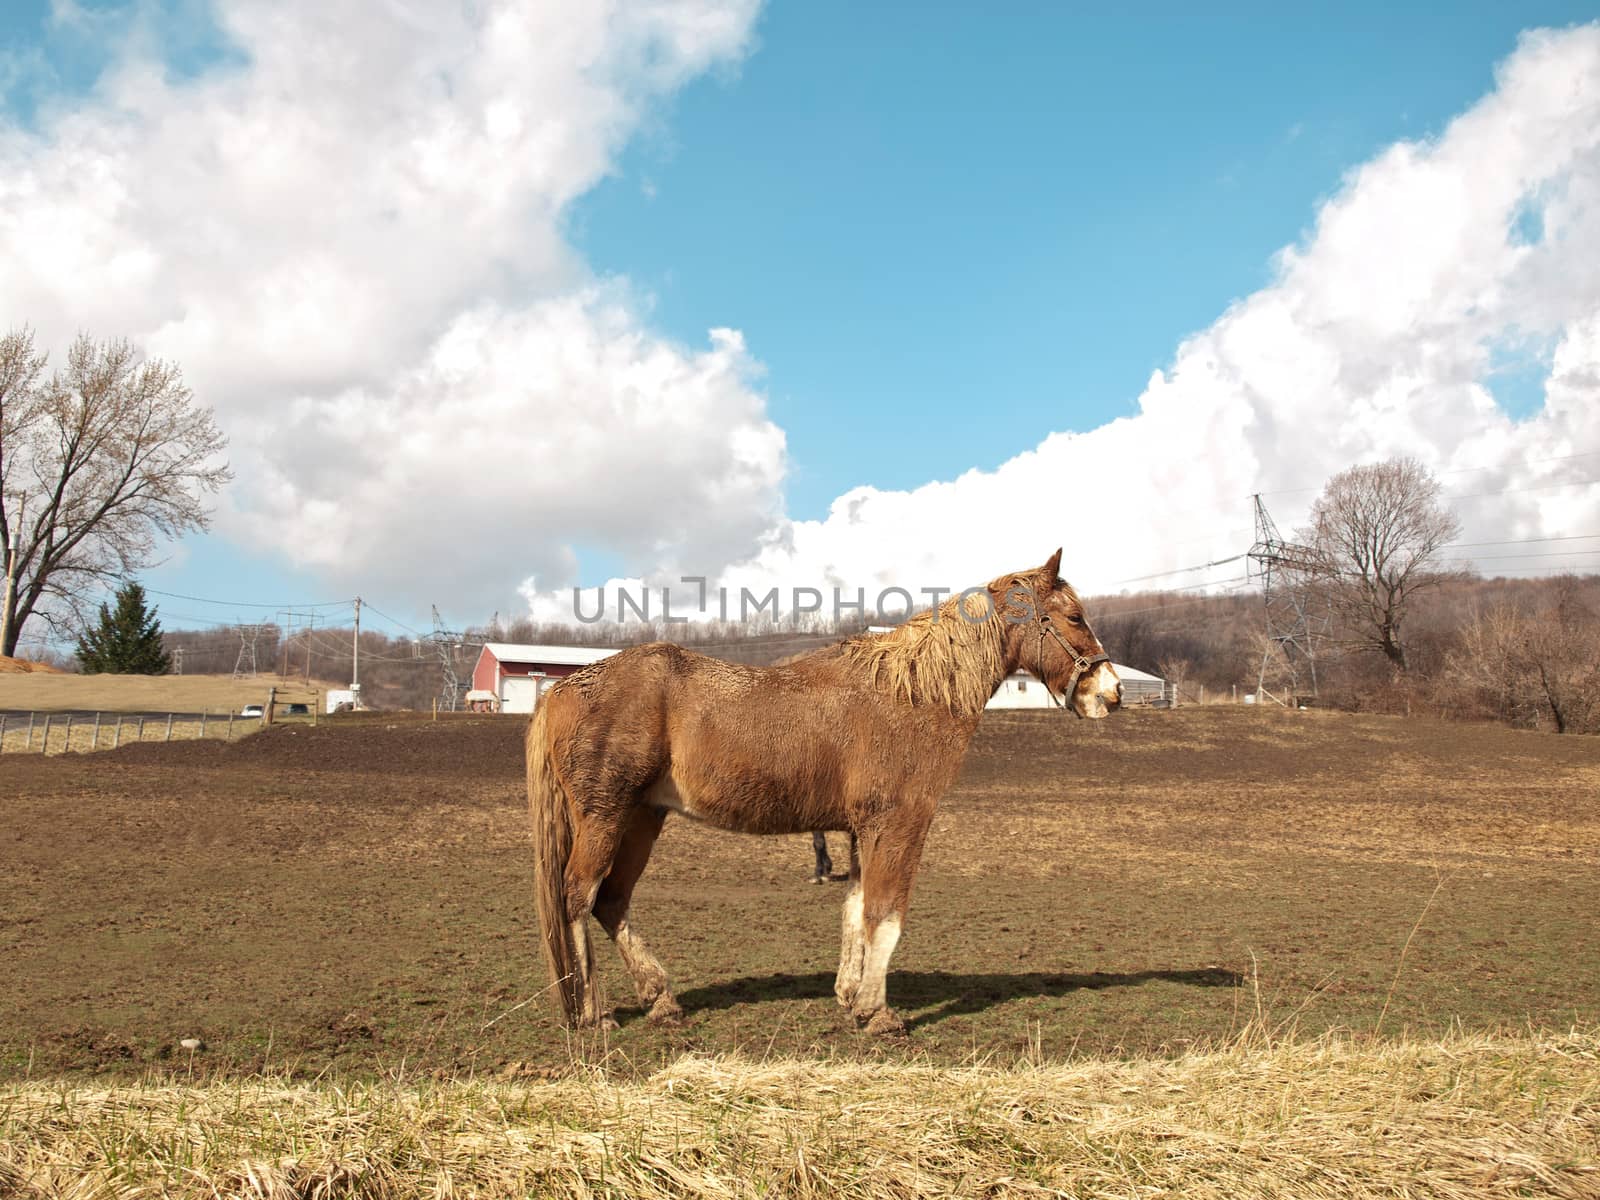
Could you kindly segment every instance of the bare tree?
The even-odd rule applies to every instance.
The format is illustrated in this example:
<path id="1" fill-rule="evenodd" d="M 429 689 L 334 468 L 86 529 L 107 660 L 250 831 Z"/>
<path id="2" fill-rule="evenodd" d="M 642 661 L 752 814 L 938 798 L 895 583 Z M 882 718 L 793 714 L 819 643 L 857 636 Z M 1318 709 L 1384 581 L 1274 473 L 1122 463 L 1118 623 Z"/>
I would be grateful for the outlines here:
<path id="1" fill-rule="evenodd" d="M 1450 576 L 1439 570 L 1438 551 L 1459 533 L 1459 521 L 1440 501 L 1440 486 L 1423 465 L 1408 457 L 1349 468 L 1331 479 L 1312 509 L 1310 539 L 1321 565 L 1321 579 L 1334 613 L 1356 647 L 1380 652 L 1400 671 L 1408 669 L 1404 624 L 1413 599 Z"/>
<path id="2" fill-rule="evenodd" d="M 1554 580 L 1542 603 L 1531 611 L 1505 600 L 1474 616 L 1463 630 L 1458 647 L 1446 663 L 1445 688 L 1467 693 L 1477 711 L 1518 724 L 1565 733 L 1600 732 L 1600 619 L 1585 599 L 1576 579 Z"/>
<path id="3" fill-rule="evenodd" d="M 0 653 L 13 655 L 23 625 L 34 616 L 64 633 L 96 590 L 151 563 L 158 537 L 172 538 L 208 526 L 205 497 L 216 492 L 232 475 L 219 457 L 227 443 L 208 409 L 195 402 L 176 365 L 153 359 L 141 362 L 126 340 L 98 343 L 82 335 L 69 348 L 65 368 L 45 378 L 46 356 L 35 350 L 32 332 L 25 329 L 0 337 L 0 543 L 16 538 L 15 593 L 1 619 Z"/>
<path id="4" fill-rule="evenodd" d="M 1165 656 L 1157 662 L 1157 673 L 1171 685 L 1171 702 L 1175 706 L 1179 703 L 1181 690 L 1192 669 L 1192 663 L 1186 658 L 1175 656 Z"/>

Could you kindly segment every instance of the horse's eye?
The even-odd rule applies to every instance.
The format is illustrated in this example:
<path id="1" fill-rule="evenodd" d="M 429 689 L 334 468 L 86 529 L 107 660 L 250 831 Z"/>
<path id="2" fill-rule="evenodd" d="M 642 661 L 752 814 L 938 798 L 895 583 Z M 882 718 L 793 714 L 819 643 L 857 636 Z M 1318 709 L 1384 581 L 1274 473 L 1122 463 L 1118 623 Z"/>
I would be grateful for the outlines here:
<path id="1" fill-rule="evenodd" d="M 1084 622 L 1082 616 L 1078 614 L 1072 614 L 1067 617 L 1069 623 L 1075 626 L 1082 626 Z"/>

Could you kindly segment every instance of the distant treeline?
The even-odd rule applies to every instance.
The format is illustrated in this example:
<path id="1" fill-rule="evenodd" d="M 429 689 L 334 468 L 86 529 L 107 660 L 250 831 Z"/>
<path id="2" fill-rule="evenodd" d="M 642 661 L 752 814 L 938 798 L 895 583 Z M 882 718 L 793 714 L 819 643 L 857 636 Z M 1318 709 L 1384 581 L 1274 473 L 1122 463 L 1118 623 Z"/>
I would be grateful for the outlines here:
<path id="1" fill-rule="evenodd" d="M 656 622 L 568 624 L 520 620 L 470 628 L 444 649 L 460 686 L 470 686 L 471 673 L 486 642 L 619 648 L 656 640 L 672 640 L 731 661 L 768 665 L 828 644 L 867 627 L 865 618 L 828 629 L 812 618 L 800 624 L 714 622 L 666 625 Z M 371 707 L 424 709 L 446 694 L 444 665 L 438 643 L 430 638 L 394 637 L 364 628 L 360 638 L 360 677 L 364 702 Z M 353 630 L 350 626 L 289 629 L 271 623 L 260 626 L 253 638 L 255 670 L 261 677 L 349 681 L 352 672 Z M 248 654 L 241 658 L 242 638 L 237 627 L 165 631 L 164 642 L 177 670 L 190 674 L 225 674 L 250 667 Z"/>
<path id="2" fill-rule="evenodd" d="M 1334 618 L 1315 643 L 1316 704 L 1352 710 L 1487 719 L 1560 732 L 1600 732 L 1600 575 L 1535 579 L 1452 577 L 1416 597 L 1405 619 L 1407 668 L 1402 670 Z M 1098 632 L 1114 660 L 1157 674 L 1177 685 L 1183 700 L 1230 698 L 1255 692 L 1266 657 L 1266 690 L 1282 696 L 1288 691 L 1288 673 L 1280 649 L 1267 640 L 1262 596 L 1255 591 L 1230 595 L 1197 596 L 1163 592 L 1119 595 L 1087 601 Z M 1306 595 L 1307 612 L 1315 619 L 1329 616 L 1313 590 Z M 1301 698 L 1310 698 L 1309 668 L 1299 668 Z"/>
<path id="3" fill-rule="evenodd" d="M 1545 579 L 1453 578 L 1417 598 L 1406 619 L 1408 669 L 1402 670 L 1333 624 L 1314 644 L 1318 704 L 1354 710 L 1441 715 L 1506 721 L 1523 727 L 1600 733 L 1600 581 L 1592 576 Z M 1221 595 L 1149 591 L 1086 600 L 1099 635 L 1115 661 L 1161 676 L 1177 688 L 1181 701 L 1229 699 L 1255 692 L 1266 653 L 1269 692 L 1286 693 L 1288 674 L 1277 648 L 1268 653 L 1262 597 L 1253 591 Z M 868 617 L 837 627 L 783 624 L 538 623 L 525 620 L 470 629 L 446 651 L 459 681 L 466 685 L 484 641 L 618 647 L 665 638 L 729 660 L 766 666 L 857 632 L 874 619 Z M 381 708 L 427 708 L 442 692 L 444 672 L 435 642 L 362 631 L 360 674 L 366 701 Z M 352 648 L 350 628 L 284 629 L 266 624 L 255 640 L 256 671 L 265 676 L 349 680 Z M 232 626 L 203 631 L 168 631 L 164 642 L 185 673 L 230 673 L 239 659 L 241 636 Z M 1308 670 L 1301 665 L 1300 696 L 1310 697 Z"/>

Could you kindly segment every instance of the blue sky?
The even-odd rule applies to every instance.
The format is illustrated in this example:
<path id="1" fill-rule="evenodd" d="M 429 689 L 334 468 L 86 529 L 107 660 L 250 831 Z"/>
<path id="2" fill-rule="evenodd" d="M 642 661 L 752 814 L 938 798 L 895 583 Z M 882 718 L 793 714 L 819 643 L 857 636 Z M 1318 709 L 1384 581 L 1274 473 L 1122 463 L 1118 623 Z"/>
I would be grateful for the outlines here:
<path id="1" fill-rule="evenodd" d="M 556 222 L 578 275 L 612 283 L 644 339 L 657 339 L 697 362 L 714 327 L 741 331 L 754 437 L 766 423 L 782 432 L 788 455 L 767 516 L 782 523 L 822 522 L 836 498 L 857 486 L 896 493 L 1000 466 L 1062 431 L 1091 431 L 1134 413 L 1155 369 L 1170 369 L 1183 339 L 1212 327 L 1232 304 L 1274 283 L 1276 251 L 1306 239 L 1322 206 L 1348 184 L 1348 173 L 1401 139 L 1433 138 L 1495 86 L 1495 66 L 1514 52 L 1522 29 L 1567 26 L 1600 16 L 1595 3 L 1459 3 L 1451 6 L 1352 4 L 1302 12 L 1275 5 L 1154 5 L 1135 21 L 1103 7 L 1047 5 L 996 11 L 969 4 L 863 5 L 818 2 L 768 5 L 739 42 L 705 51 L 670 82 L 621 86 L 634 109 L 603 170 L 581 175 Z M 93 105 L 95 80 L 131 30 L 165 61 L 175 97 L 192 81 L 249 71 L 265 55 L 231 44 L 201 0 L 125 5 L 86 2 L 53 11 L 45 0 L 15 0 L 0 9 L 0 78 L 11 123 L 51 143 L 51 115 Z M 275 545 L 226 520 L 215 534 L 193 538 L 146 582 L 165 592 L 275 604 L 361 592 L 408 624 L 424 624 L 427 595 L 451 605 L 451 565 L 392 530 L 364 533 L 363 551 L 387 566 L 366 572 L 296 555 L 294 537 Z M 529 558 L 540 582 L 594 582 L 690 561 L 688 549 L 650 561 L 648 548 L 695 538 L 670 529 L 632 542 L 602 516 L 574 516 L 567 532 L 560 507 L 496 536 L 558 539 L 577 561 L 562 580 L 555 547 Z M 1508 338 L 1483 382 L 1514 418 L 1538 412 L 1553 335 L 1531 360 Z M 456 624 L 514 609 L 520 573 L 454 599 Z M 299 486 L 292 470 L 275 468 L 242 481 L 240 506 L 271 518 L 276 495 L 260 479 Z M 1293 474 L 1227 479 L 1224 495 L 1301 481 Z M 1127 570 L 1194 560 L 1173 546 L 1130 557 Z M 26 309 L 29 291 L 1 292 L 7 324 L 41 319 Z M 395 584 L 394 561 L 414 553 L 429 585 Z M 235 617 L 220 606 L 169 601 L 173 615 Z M 234 440 L 249 477 L 257 443 Z M 1326 472 L 1307 463 L 1303 484 L 1316 485 Z M 309 398 L 334 408 L 336 386 Z M 715 545 L 753 536 L 741 526 Z"/>
<path id="2" fill-rule="evenodd" d="M 1345 171 L 1391 141 L 1429 135 L 1492 85 L 1492 65 L 1511 51 L 1522 28 L 1594 19 L 1596 4 L 1453 4 L 1447 24 L 1432 5 L 1354 4 L 1291 12 L 1280 5 L 1158 5 L 1150 19 L 1133 21 L 1104 6 L 1036 5 L 1025 19 L 998 20 L 982 5 L 777 4 L 762 16 L 759 48 L 733 78 L 698 82 L 626 156 L 621 172 L 577 206 L 575 237 L 599 269 L 625 274 L 656 296 L 655 320 L 685 341 L 718 323 L 739 326 L 769 370 L 771 406 L 796 460 L 788 491 L 792 514 L 819 518 L 833 498 L 858 483 L 900 488 L 997 464 L 1056 429 L 1088 429 L 1131 410 L 1151 371 L 1169 362 L 1177 343 L 1268 280 L 1272 254 L 1298 238 Z"/>

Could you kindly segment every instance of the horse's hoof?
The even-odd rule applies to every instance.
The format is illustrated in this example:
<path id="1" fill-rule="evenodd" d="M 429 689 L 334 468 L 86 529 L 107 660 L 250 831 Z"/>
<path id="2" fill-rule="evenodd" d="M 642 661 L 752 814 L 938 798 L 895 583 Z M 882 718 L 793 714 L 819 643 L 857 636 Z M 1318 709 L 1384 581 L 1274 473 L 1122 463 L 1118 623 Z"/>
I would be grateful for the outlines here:
<path id="1" fill-rule="evenodd" d="M 670 1026 L 680 1024 L 684 1015 L 681 1007 L 670 994 L 663 993 L 652 1004 L 647 1014 L 647 1021 L 653 1025 L 662 1026 Z"/>
<path id="2" fill-rule="evenodd" d="M 850 986 L 836 986 L 835 991 L 836 999 L 840 1006 L 848 1009 L 852 1008 L 857 989 Z"/>
<path id="3" fill-rule="evenodd" d="M 886 1007 L 878 1010 L 866 1023 L 865 1032 L 871 1036 L 894 1037 L 904 1037 L 907 1031 L 905 1023 L 901 1017 L 891 1009 Z"/>
<path id="4" fill-rule="evenodd" d="M 591 1030 L 602 1032 L 610 1032 L 621 1028 L 616 1020 L 608 1013 L 597 1018 L 586 1019 L 578 1022 L 578 1029 Z"/>
<path id="5" fill-rule="evenodd" d="M 816 875 L 811 878 L 809 882 L 814 885 L 820 885 L 826 882 L 825 877 L 821 875 Z"/>

